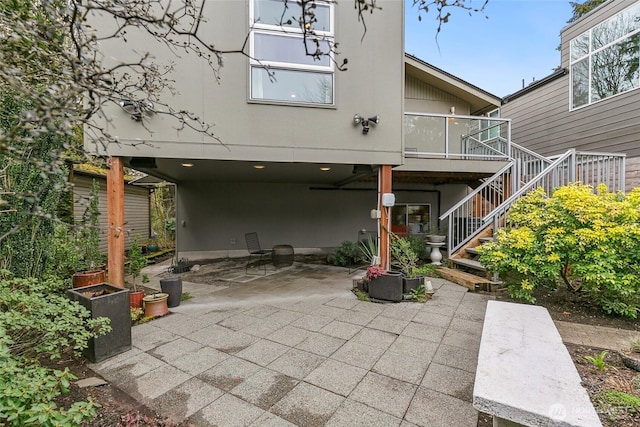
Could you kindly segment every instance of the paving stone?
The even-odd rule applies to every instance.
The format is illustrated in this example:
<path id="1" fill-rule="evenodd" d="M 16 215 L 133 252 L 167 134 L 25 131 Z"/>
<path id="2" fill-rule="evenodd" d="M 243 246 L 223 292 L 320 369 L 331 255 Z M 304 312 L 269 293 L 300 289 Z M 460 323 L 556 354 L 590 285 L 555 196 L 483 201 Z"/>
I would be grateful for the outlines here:
<path id="1" fill-rule="evenodd" d="M 459 369 L 443 365 L 436 363 L 432 363 L 428 368 L 420 386 L 449 395 L 468 402 L 472 402 L 473 394 L 473 388 L 475 375 L 469 372 Z"/>
<path id="2" fill-rule="evenodd" d="M 266 366 L 288 351 L 290 347 L 264 339 L 252 344 L 248 347 L 235 354 L 236 356 L 255 363 L 262 366 Z"/>
<path id="3" fill-rule="evenodd" d="M 344 397 L 338 395 L 305 382 L 301 382 L 288 394 L 275 405 L 271 408 L 271 412 L 299 426 L 312 427 L 323 427 L 344 401 Z"/>
<path id="4" fill-rule="evenodd" d="M 309 383 L 343 396 L 347 396 L 355 387 L 366 374 L 367 370 L 332 359 L 327 359 L 321 365 L 309 374 L 304 380 Z"/>
<path id="5" fill-rule="evenodd" d="M 419 385 L 428 367 L 429 361 L 405 354 L 395 353 L 388 351 L 381 356 L 372 369 L 374 372 L 407 382 Z"/>
<path id="6" fill-rule="evenodd" d="M 396 335 L 400 334 L 409 323 L 409 321 L 396 318 L 386 317 L 382 315 L 379 315 L 366 325 L 368 328 L 375 329 L 383 331 L 392 333 Z"/>
<path id="7" fill-rule="evenodd" d="M 123 363 L 129 361 L 133 357 L 139 354 L 143 353 L 140 349 L 133 347 L 129 350 L 109 358 L 101 362 L 97 363 L 88 363 L 88 366 L 95 372 L 102 372 L 113 368 L 118 366 Z"/>
<path id="8" fill-rule="evenodd" d="M 266 338 L 270 340 L 287 346 L 292 347 L 300 343 L 310 336 L 312 332 L 293 326 L 289 325 L 282 328 L 267 336 Z"/>
<path id="9" fill-rule="evenodd" d="M 249 427 L 296 427 L 295 425 L 281 418 L 274 414 L 267 412 L 265 412 L 255 421 Z"/>
<path id="10" fill-rule="evenodd" d="M 229 354 L 219 351 L 210 347 L 203 347 L 181 358 L 169 360 L 169 364 L 183 371 L 192 375 L 196 375 L 207 370 L 230 357 Z"/>
<path id="11" fill-rule="evenodd" d="M 243 311 L 236 306 L 226 306 L 220 305 L 216 308 L 211 308 L 205 313 L 196 317 L 201 320 L 212 324 L 216 324 L 220 321 L 233 316 L 242 312 Z"/>
<path id="12" fill-rule="evenodd" d="M 435 326 L 441 328 L 448 328 L 452 320 L 452 317 L 430 312 L 421 311 L 414 316 L 412 322 L 423 324 L 431 326 Z"/>
<path id="13" fill-rule="evenodd" d="M 372 372 L 369 372 L 352 392 L 349 396 L 349 398 L 399 418 L 403 417 L 412 400 L 417 389 L 417 386 L 412 384 Z"/>
<path id="14" fill-rule="evenodd" d="M 271 315 L 266 318 L 272 321 L 282 323 L 284 326 L 298 320 L 303 315 L 295 311 L 287 310 L 281 310 Z"/>
<path id="15" fill-rule="evenodd" d="M 483 327 L 483 322 L 479 321 L 475 321 L 467 320 L 457 317 L 452 320 L 450 325 L 450 329 L 462 331 L 468 333 L 477 334 L 475 335 L 481 336 Z"/>
<path id="16" fill-rule="evenodd" d="M 473 408 L 471 403 L 434 391 L 419 387 L 413 400 L 405 416 L 406 420 L 420 427 L 427 427 L 476 426 L 478 421 L 478 412 Z"/>
<path id="17" fill-rule="evenodd" d="M 411 356 L 424 361 L 431 361 L 437 350 L 439 345 L 439 343 L 431 341 L 422 340 L 408 336 L 400 335 L 389 348 L 388 351 L 395 353 Z"/>
<path id="18" fill-rule="evenodd" d="M 403 336 L 409 336 L 411 337 L 434 342 L 440 342 L 446 331 L 446 328 L 443 328 L 435 326 L 430 326 L 414 322 L 410 322 L 400 335 Z"/>
<path id="19" fill-rule="evenodd" d="M 463 331 L 449 329 L 445 333 L 442 340 L 442 344 L 458 347 L 469 350 L 478 351 L 480 346 L 481 337 L 479 335 L 470 333 L 462 332 Z"/>
<path id="20" fill-rule="evenodd" d="M 154 399 L 149 406 L 160 414 L 167 417 L 175 423 L 179 423 L 222 396 L 224 392 L 194 377 Z"/>
<path id="21" fill-rule="evenodd" d="M 185 336 L 198 330 L 208 326 L 216 322 L 210 322 L 203 319 L 197 318 L 183 314 L 177 313 L 172 313 L 171 315 L 160 318 L 153 321 L 153 326 L 157 327 L 178 335 Z"/>
<path id="22" fill-rule="evenodd" d="M 261 408 L 266 410 L 276 403 L 298 384 L 299 380 L 269 369 L 262 369 L 232 389 L 231 393 L 236 396 Z"/>
<path id="23" fill-rule="evenodd" d="M 380 348 L 386 349 L 394 342 L 398 335 L 396 334 L 369 328 L 364 328 L 353 337 L 352 340 L 354 342 Z"/>
<path id="24" fill-rule="evenodd" d="M 313 309 L 311 314 L 321 316 L 327 317 L 332 319 L 336 319 L 347 311 L 347 310 L 341 308 L 328 306 L 324 305 L 320 305 Z"/>
<path id="25" fill-rule="evenodd" d="M 218 326 L 219 325 L 232 330 L 238 331 L 244 328 L 253 325 L 261 319 L 251 316 L 247 315 L 244 313 L 240 313 L 233 316 L 224 319 L 218 322 Z"/>
<path id="26" fill-rule="evenodd" d="M 348 341 L 333 354 L 331 358 L 345 363 L 365 369 L 371 369 L 380 357 L 385 351 L 383 348 L 370 346 L 351 341 Z"/>
<path id="27" fill-rule="evenodd" d="M 124 360 L 117 364 L 107 365 L 108 367 L 100 370 L 101 375 L 110 381 L 119 384 L 125 383 L 129 381 L 133 378 L 139 377 L 153 370 L 163 366 L 167 366 L 167 364 L 159 359 L 145 353 L 139 353 L 132 356 L 128 359 Z"/>
<path id="28" fill-rule="evenodd" d="M 268 366 L 269 368 L 295 378 L 302 379 L 310 373 L 326 360 L 326 357 L 317 355 L 306 351 L 299 350 L 294 348 L 288 351 L 270 364 Z"/>
<path id="29" fill-rule="evenodd" d="M 233 354 L 239 352 L 258 340 L 256 337 L 239 332 L 236 332 L 218 325 L 211 325 L 211 326 L 201 329 L 187 336 L 187 338 L 211 347 L 223 352 Z"/>
<path id="30" fill-rule="evenodd" d="M 417 305 L 414 307 L 401 306 L 400 304 L 388 304 L 384 309 L 381 314 L 383 316 L 396 319 L 407 321 L 411 321 L 416 314 L 420 311 L 420 307 Z"/>
<path id="31" fill-rule="evenodd" d="M 185 338 L 179 338 L 161 345 L 147 352 L 149 354 L 166 362 L 181 358 L 203 347 L 203 344 L 198 343 Z"/>
<path id="32" fill-rule="evenodd" d="M 262 368 L 258 365 L 232 356 L 218 364 L 212 368 L 199 374 L 198 378 L 207 383 L 215 387 L 225 391 L 229 391 L 253 375 Z"/>
<path id="33" fill-rule="evenodd" d="M 229 427 L 243 427 L 249 425 L 260 417 L 265 411 L 230 394 L 226 394 L 221 397 L 195 414 L 192 418 L 196 425 L 222 426 Z"/>
<path id="34" fill-rule="evenodd" d="M 325 326 L 333 321 L 333 319 L 327 317 L 315 315 L 305 315 L 291 324 L 299 328 L 311 331 L 316 332 L 323 328 Z"/>
<path id="35" fill-rule="evenodd" d="M 439 305 L 447 305 L 455 309 L 459 306 L 462 297 L 455 294 L 448 294 L 444 293 L 440 294 L 436 293 L 432 298 L 433 302 Z"/>
<path id="36" fill-rule="evenodd" d="M 353 310 L 349 310 L 344 313 L 336 318 L 337 321 L 363 326 L 367 324 L 372 320 L 379 314 L 371 312 L 365 312 Z"/>
<path id="37" fill-rule="evenodd" d="M 305 340 L 296 346 L 296 348 L 322 356 L 328 357 L 332 354 L 346 342 L 346 340 L 325 335 L 318 333 L 314 333 Z"/>
<path id="38" fill-rule="evenodd" d="M 453 316 L 457 309 L 458 304 L 448 305 L 450 304 L 443 304 L 437 301 L 430 300 L 425 303 L 424 308 L 420 311 L 439 314 L 447 316 Z"/>
<path id="39" fill-rule="evenodd" d="M 319 332 L 327 335 L 347 340 L 350 339 L 363 328 L 361 325 L 335 320 L 323 327 Z"/>
<path id="40" fill-rule="evenodd" d="M 146 351 L 179 338 L 179 335 L 168 331 L 164 329 L 153 326 L 147 323 L 132 328 L 132 345 L 137 348 L 143 351 Z"/>
<path id="41" fill-rule="evenodd" d="M 448 292 L 459 294 L 461 298 L 468 293 L 469 293 L 467 288 L 463 286 L 450 282 L 449 283 L 448 281 L 443 283 L 439 290 L 438 290 L 440 294 L 443 293 L 450 293 Z"/>
<path id="42" fill-rule="evenodd" d="M 165 365 L 157 368 L 137 378 L 130 378 L 129 382 L 117 384 L 120 388 L 129 393 L 135 398 L 142 401 L 143 403 L 147 403 L 152 400 L 188 380 L 191 376 L 183 372 L 174 367 Z"/>
<path id="43" fill-rule="evenodd" d="M 464 370 L 468 372 L 475 373 L 478 359 L 478 350 L 472 351 L 457 347 L 441 344 L 438 349 L 433 359 L 434 362 Z"/>
<path id="44" fill-rule="evenodd" d="M 356 305 L 354 305 L 352 309 L 356 311 L 375 314 L 380 314 L 385 308 L 385 304 L 379 304 L 370 302 L 362 301 L 357 301 Z"/>
<path id="45" fill-rule="evenodd" d="M 328 427 L 388 427 L 399 426 L 401 420 L 398 418 L 357 402 L 353 401 L 347 399 L 334 414 L 324 426 Z"/>
<path id="46" fill-rule="evenodd" d="M 75 384 L 80 388 L 97 387 L 105 385 L 109 384 L 108 383 L 108 382 L 100 378 L 94 377 L 88 377 L 90 378 L 86 378 L 76 381 L 76 383 Z"/>
<path id="47" fill-rule="evenodd" d="M 350 309 L 354 307 L 354 306 L 358 304 L 358 300 L 357 300 L 354 295 L 354 298 L 336 298 L 329 301 L 325 303 L 325 305 L 330 306 L 346 309 Z"/>
<path id="48" fill-rule="evenodd" d="M 259 321 L 243 328 L 238 331 L 240 332 L 257 337 L 264 338 L 283 328 L 284 324 L 282 323 L 267 319 L 260 319 Z"/>
<path id="49" fill-rule="evenodd" d="M 274 307 L 269 305 L 257 305 L 250 308 L 244 312 L 244 314 L 263 319 L 279 311 L 278 307 Z"/>

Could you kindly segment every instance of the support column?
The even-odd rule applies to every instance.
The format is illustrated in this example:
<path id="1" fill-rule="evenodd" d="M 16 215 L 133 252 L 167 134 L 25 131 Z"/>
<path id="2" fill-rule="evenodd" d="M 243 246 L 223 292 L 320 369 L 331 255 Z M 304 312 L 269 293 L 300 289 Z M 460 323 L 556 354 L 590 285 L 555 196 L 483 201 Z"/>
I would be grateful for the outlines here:
<path id="1" fill-rule="evenodd" d="M 112 157 L 107 174 L 107 220 L 108 224 L 107 237 L 108 250 L 107 254 L 108 260 L 107 264 L 108 270 L 108 282 L 119 287 L 124 287 L 125 242 L 124 221 L 124 177 L 123 160 L 119 157 Z"/>
<path id="2" fill-rule="evenodd" d="M 381 212 L 380 243 L 380 266 L 388 270 L 390 266 L 389 237 L 389 233 L 391 225 L 390 220 L 390 208 L 382 206 L 382 194 L 387 193 L 391 193 L 392 189 L 392 170 L 390 165 L 383 165 L 379 170 L 379 204 L 378 208 Z"/>

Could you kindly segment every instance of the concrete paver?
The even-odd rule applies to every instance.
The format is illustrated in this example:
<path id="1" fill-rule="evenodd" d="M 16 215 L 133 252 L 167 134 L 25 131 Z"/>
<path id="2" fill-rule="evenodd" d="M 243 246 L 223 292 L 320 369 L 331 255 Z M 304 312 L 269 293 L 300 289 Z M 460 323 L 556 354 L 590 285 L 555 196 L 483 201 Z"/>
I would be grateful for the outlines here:
<path id="1" fill-rule="evenodd" d="M 99 374 L 144 403 L 175 421 L 187 420 L 197 427 L 247 425 L 256 426 L 436 426 L 476 427 L 478 413 L 470 404 L 486 304 L 490 296 L 468 293 L 466 289 L 441 279 L 431 279 L 436 292 L 432 299 L 423 304 L 410 302 L 383 304 L 358 301 L 351 292 L 352 276 L 341 268 L 295 264 L 290 268 L 256 277 L 242 277 L 247 283 L 220 286 L 183 283 L 183 289 L 196 297 L 172 309 L 170 315 L 133 328 L 133 349 L 91 367 Z M 565 341 L 613 349 L 621 348 L 640 334 L 595 327 L 555 322 Z M 149 285 L 159 287 L 157 275 Z"/>

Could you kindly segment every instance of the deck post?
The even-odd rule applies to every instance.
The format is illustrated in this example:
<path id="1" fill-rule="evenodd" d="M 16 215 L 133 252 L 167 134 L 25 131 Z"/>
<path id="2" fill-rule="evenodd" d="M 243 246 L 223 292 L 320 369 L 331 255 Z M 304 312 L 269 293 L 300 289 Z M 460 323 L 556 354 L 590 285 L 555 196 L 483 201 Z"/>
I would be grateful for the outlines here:
<path id="1" fill-rule="evenodd" d="M 382 206 L 382 194 L 387 193 L 391 193 L 392 189 L 392 172 L 391 165 L 383 165 L 379 170 L 379 204 L 378 208 L 381 213 L 381 217 L 380 222 L 382 226 L 380 229 L 380 266 L 388 270 L 390 267 L 389 239 L 390 221 L 390 208 Z"/>
<path id="2" fill-rule="evenodd" d="M 107 237 L 107 254 L 108 282 L 113 285 L 119 287 L 124 287 L 124 261 L 125 243 L 124 220 L 124 174 L 123 161 L 121 157 L 112 157 L 107 172 L 107 220 L 108 224 Z"/>

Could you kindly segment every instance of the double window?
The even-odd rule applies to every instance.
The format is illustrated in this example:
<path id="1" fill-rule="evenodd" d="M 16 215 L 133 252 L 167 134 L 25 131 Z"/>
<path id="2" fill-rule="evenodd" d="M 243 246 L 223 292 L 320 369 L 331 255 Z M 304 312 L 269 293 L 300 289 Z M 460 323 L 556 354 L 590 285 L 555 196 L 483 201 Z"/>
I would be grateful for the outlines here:
<path id="1" fill-rule="evenodd" d="M 300 3 L 295 0 L 251 0 L 250 23 L 251 27 L 250 74 L 250 99 L 291 103 L 334 105 L 334 63 L 330 55 L 334 38 L 334 4 L 326 0 L 307 0 Z M 304 27 L 308 28 L 306 36 L 303 31 Z"/>
<path id="2" fill-rule="evenodd" d="M 573 39 L 570 44 L 571 96 L 571 108 L 578 108 L 640 87 L 640 2 L 624 10 Z"/>

